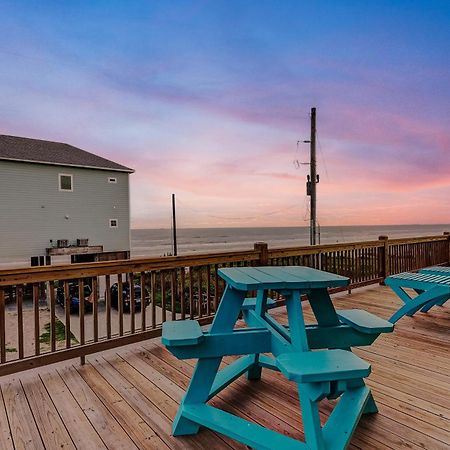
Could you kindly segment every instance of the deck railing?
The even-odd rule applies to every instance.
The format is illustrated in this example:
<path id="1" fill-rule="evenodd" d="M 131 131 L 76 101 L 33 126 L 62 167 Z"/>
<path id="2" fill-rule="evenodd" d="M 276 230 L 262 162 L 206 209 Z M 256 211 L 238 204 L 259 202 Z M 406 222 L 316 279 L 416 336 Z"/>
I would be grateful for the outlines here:
<path id="1" fill-rule="evenodd" d="M 173 257 L 152 258 L 4 270 L 0 270 L 0 376 L 80 356 L 83 363 L 85 355 L 159 336 L 162 323 L 167 320 L 196 319 L 205 324 L 211 321 L 222 295 L 224 284 L 217 272 L 220 267 L 236 267 L 266 265 L 304 265 L 347 276 L 351 279 L 350 289 L 365 284 L 381 282 L 387 275 L 431 265 L 449 263 L 450 235 L 391 240 L 383 236 L 377 241 L 271 249 L 264 243 L 256 243 L 253 250 Z"/>

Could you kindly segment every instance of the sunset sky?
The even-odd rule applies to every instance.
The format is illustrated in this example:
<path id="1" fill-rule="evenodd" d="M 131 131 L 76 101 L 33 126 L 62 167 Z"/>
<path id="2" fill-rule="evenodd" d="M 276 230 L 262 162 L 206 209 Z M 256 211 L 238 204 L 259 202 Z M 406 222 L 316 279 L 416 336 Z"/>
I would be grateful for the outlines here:
<path id="1" fill-rule="evenodd" d="M 309 138 L 309 109 L 316 105 L 318 117 L 318 160 L 321 179 L 318 189 L 318 217 L 321 225 L 431 223 L 450 223 L 450 1 L 218 1 L 1 1 L 2 35 L 0 42 L 0 133 L 66 142 L 136 169 L 130 179 L 133 228 L 170 227 L 170 194 L 177 194 L 179 227 L 280 226 L 307 225 L 308 205 L 305 188 L 307 165 L 295 166 L 294 161 L 307 161 L 309 145 L 296 143 Z"/>

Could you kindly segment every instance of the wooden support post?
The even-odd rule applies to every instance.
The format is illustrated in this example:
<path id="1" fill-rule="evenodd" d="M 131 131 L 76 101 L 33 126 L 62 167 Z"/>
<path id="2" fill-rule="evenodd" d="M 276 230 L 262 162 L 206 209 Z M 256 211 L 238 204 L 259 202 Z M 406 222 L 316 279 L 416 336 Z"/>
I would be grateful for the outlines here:
<path id="1" fill-rule="evenodd" d="M 448 242 L 448 251 L 447 262 L 450 266 L 450 232 L 446 232 L 442 233 L 446 236 L 447 236 Z"/>
<path id="2" fill-rule="evenodd" d="M 383 279 L 383 280 L 380 284 L 384 285 L 384 279 L 388 276 L 390 271 L 389 264 L 389 255 L 388 240 L 388 236 L 387 236 L 381 235 L 383 236 L 379 236 L 379 240 L 384 242 L 384 246 L 380 248 L 380 275 Z"/>
<path id="3" fill-rule="evenodd" d="M 258 265 L 260 266 L 264 266 L 268 265 L 269 260 L 268 257 L 268 244 L 264 242 L 257 242 L 255 243 L 254 244 L 254 250 L 260 253 L 259 258 Z"/>

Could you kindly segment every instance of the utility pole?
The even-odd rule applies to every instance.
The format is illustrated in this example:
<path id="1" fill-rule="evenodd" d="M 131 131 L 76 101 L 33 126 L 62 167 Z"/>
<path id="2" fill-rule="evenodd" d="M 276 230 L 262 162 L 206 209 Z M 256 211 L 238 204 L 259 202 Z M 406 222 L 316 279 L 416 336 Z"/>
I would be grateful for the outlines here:
<path id="1" fill-rule="evenodd" d="M 176 218 L 175 199 L 175 194 L 172 194 L 172 222 L 173 242 L 173 256 L 177 256 L 177 243 L 176 224 Z"/>
<path id="2" fill-rule="evenodd" d="M 319 181 L 319 176 L 316 169 L 316 109 L 314 106 L 311 110 L 311 131 L 309 143 L 310 143 L 310 175 L 307 176 L 307 195 L 311 197 L 310 206 L 310 245 L 314 245 L 318 242 L 316 240 L 317 234 L 317 209 L 316 205 L 317 201 L 317 191 L 316 186 Z M 309 141 L 303 141 L 307 143 Z"/>

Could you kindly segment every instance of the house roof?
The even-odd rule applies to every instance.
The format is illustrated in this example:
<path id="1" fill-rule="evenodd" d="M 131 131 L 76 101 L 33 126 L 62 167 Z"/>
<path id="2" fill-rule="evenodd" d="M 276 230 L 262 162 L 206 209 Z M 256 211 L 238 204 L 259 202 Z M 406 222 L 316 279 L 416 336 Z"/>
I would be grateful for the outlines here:
<path id="1" fill-rule="evenodd" d="M 68 144 L 50 141 L 34 139 L 5 135 L 0 135 L 0 160 L 8 160 L 35 163 L 98 169 L 133 173 L 134 170 L 94 154 Z"/>

